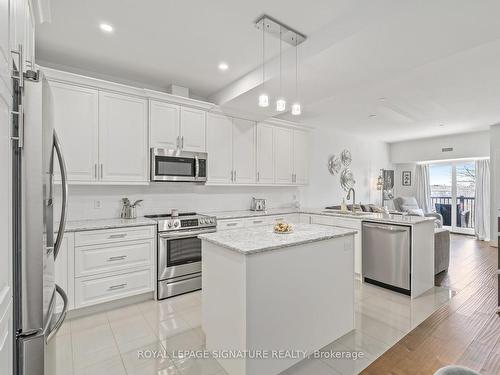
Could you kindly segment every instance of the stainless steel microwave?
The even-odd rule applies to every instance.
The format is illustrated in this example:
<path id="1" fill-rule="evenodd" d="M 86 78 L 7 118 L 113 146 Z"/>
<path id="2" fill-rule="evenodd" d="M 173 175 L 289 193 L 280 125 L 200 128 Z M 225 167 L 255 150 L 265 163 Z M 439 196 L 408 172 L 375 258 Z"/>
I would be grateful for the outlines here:
<path id="1" fill-rule="evenodd" d="M 179 182 L 195 182 L 204 183 L 207 179 L 207 153 L 199 152 L 192 152 L 173 149 L 155 148 L 151 148 L 151 172 L 150 177 L 151 181 L 157 181 L 164 182 L 168 181 Z"/>

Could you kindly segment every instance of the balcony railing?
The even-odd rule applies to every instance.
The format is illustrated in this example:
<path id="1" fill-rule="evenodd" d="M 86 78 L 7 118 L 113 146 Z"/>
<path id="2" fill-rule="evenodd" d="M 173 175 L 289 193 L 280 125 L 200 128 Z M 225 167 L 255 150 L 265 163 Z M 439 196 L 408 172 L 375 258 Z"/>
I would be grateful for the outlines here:
<path id="1" fill-rule="evenodd" d="M 457 218 L 456 223 L 458 227 L 467 228 L 474 228 L 475 224 L 474 220 L 475 216 L 475 197 L 469 197 L 459 196 L 457 199 Z M 451 210 L 452 198 L 448 196 L 431 196 L 432 208 L 443 216 L 443 225 L 447 226 L 451 226 Z"/>

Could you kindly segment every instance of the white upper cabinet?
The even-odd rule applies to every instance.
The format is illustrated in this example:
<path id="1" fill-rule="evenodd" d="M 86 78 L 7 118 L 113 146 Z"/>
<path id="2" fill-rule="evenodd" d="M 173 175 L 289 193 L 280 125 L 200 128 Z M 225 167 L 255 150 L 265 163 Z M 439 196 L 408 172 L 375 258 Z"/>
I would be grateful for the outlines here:
<path id="1" fill-rule="evenodd" d="M 100 163 L 99 168 L 100 180 L 104 182 L 144 182 L 149 180 L 147 171 L 148 161 L 147 120 L 147 103 L 145 99 L 126 95 L 104 92 L 99 92 L 99 155 Z"/>
<path id="2" fill-rule="evenodd" d="M 255 122 L 241 119 L 234 118 L 233 121 L 233 182 L 235 183 L 244 184 L 255 183 L 256 179 L 256 167 L 255 154 L 256 150 L 255 146 L 256 142 L 256 126 Z"/>
<path id="3" fill-rule="evenodd" d="M 257 183 L 264 184 L 273 184 L 275 181 L 274 145 L 275 147 L 274 138 L 274 126 L 263 123 L 259 123 L 257 126 Z"/>
<path id="4" fill-rule="evenodd" d="M 163 102 L 150 100 L 150 147 L 154 147 L 172 149 L 176 149 L 178 145 L 180 126 L 180 106 Z"/>
<path id="5" fill-rule="evenodd" d="M 309 136 L 308 132 L 294 129 L 293 134 L 293 183 L 298 184 L 308 184 L 308 170 L 309 140 Z"/>
<path id="6" fill-rule="evenodd" d="M 206 148 L 206 115 L 205 111 L 181 106 L 156 100 L 150 100 L 150 126 L 150 146 L 171 149 L 182 149 L 187 151 L 200 152 L 205 152 Z"/>
<path id="7" fill-rule="evenodd" d="M 293 163 L 292 157 L 293 139 L 293 133 L 292 129 L 279 127 L 275 127 L 275 182 L 278 184 L 290 184 L 294 181 L 292 177 L 293 171 L 292 165 Z"/>
<path id="8" fill-rule="evenodd" d="M 219 183 L 228 184 L 232 182 L 232 164 L 233 146 L 232 142 L 233 134 L 233 125 L 232 118 L 222 115 L 209 113 L 207 116 L 207 127 L 206 138 L 208 157 L 208 183 Z"/>
<path id="9" fill-rule="evenodd" d="M 54 126 L 57 132 L 65 157 L 69 182 L 89 182 L 98 180 L 98 90 L 55 82 L 50 82 L 52 97 Z M 57 162 L 56 164 L 56 179 L 59 175 Z"/>
<path id="10" fill-rule="evenodd" d="M 185 107 L 181 107 L 180 119 L 181 123 L 180 130 L 180 146 L 184 151 L 205 152 L 206 148 L 206 111 Z"/>

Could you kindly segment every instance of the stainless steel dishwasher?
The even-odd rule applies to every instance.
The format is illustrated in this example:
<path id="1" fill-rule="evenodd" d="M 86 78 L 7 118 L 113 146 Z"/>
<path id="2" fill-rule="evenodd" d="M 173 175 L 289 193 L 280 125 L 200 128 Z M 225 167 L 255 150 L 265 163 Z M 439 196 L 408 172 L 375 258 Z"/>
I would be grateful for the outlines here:
<path id="1" fill-rule="evenodd" d="M 362 227 L 362 272 L 364 281 L 376 285 L 387 288 L 410 296 L 411 284 L 411 228 L 407 226 L 395 225 L 373 222 L 363 222 Z"/>

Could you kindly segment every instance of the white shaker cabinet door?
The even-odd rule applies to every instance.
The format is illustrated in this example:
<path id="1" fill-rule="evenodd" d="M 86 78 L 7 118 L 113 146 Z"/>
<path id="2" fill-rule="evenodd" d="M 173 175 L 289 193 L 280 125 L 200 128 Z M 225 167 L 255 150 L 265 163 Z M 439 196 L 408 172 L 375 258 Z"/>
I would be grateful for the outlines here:
<path id="1" fill-rule="evenodd" d="M 292 181 L 296 184 L 308 184 L 308 160 L 309 150 L 308 143 L 309 141 L 307 132 L 298 130 L 293 130 L 293 159 L 294 181 Z"/>
<path id="2" fill-rule="evenodd" d="M 276 184 L 291 184 L 293 171 L 292 166 L 292 130 L 287 128 L 275 127 L 275 166 Z"/>
<path id="3" fill-rule="evenodd" d="M 180 126 L 180 106 L 158 101 L 150 100 L 150 117 L 149 121 L 150 129 L 150 146 L 154 147 L 170 149 L 176 149 L 178 146 Z"/>
<path id="4" fill-rule="evenodd" d="M 71 310 L 74 306 L 73 292 L 74 264 L 74 233 L 65 233 L 63 238 L 61 247 L 59 251 L 58 256 L 55 262 L 55 281 L 66 293 L 68 297 L 68 309 Z M 63 303 L 59 296 L 57 296 L 56 309 L 57 312 L 62 311 Z"/>
<path id="5" fill-rule="evenodd" d="M 144 182 L 148 181 L 147 167 L 148 163 L 147 134 L 147 105 L 146 100 L 135 97 L 105 92 L 99 92 L 99 150 L 100 164 L 99 168 L 100 180 L 104 182 Z"/>
<path id="6" fill-rule="evenodd" d="M 255 183 L 256 179 L 255 150 L 256 127 L 255 122 L 247 120 L 239 119 L 234 118 L 233 121 L 233 168 L 234 172 L 233 179 L 235 183 L 244 184 Z"/>
<path id="7" fill-rule="evenodd" d="M 228 184 L 232 182 L 232 156 L 233 150 L 232 143 L 233 125 L 232 118 L 223 115 L 215 114 L 207 114 L 207 141 L 208 163 L 208 183 L 221 183 Z"/>
<path id="8" fill-rule="evenodd" d="M 260 123 L 257 126 L 257 183 L 266 184 L 273 184 L 275 181 L 274 142 L 274 126 Z"/>
<path id="9" fill-rule="evenodd" d="M 181 121 L 180 134 L 181 147 L 183 150 L 197 152 L 205 152 L 206 148 L 206 112 L 201 110 L 183 107 L 181 107 L 181 113 L 180 117 Z"/>
<path id="10" fill-rule="evenodd" d="M 49 82 L 52 95 L 52 106 L 54 126 L 60 140 L 65 159 L 69 182 L 89 182 L 98 180 L 98 90 L 55 82 Z M 60 179 L 58 166 L 56 162 L 56 179 Z"/>

